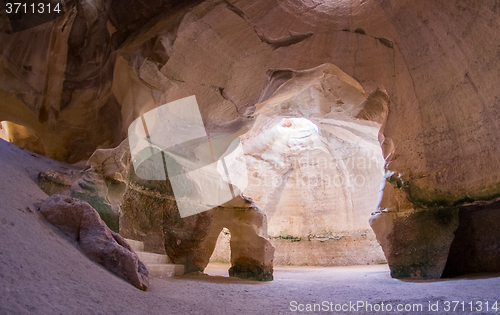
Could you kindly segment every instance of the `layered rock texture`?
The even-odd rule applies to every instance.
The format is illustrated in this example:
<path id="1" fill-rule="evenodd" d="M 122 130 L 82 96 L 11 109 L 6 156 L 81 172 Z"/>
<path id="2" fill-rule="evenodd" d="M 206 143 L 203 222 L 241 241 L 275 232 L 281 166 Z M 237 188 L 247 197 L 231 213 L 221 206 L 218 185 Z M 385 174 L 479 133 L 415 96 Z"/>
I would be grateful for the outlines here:
<path id="1" fill-rule="evenodd" d="M 142 114 L 167 102 L 196 94 L 206 128 L 211 132 L 232 132 L 241 135 L 262 123 L 262 116 L 252 116 L 256 104 L 265 104 L 278 88 L 301 71 L 332 63 L 359 83 L 365 93 L 376 99 L 385 99 L 375 91 L 380 87 L 388 96 L 388 117 L 385 123 L 368 111 L 350 114 L 360 120 L 367 119 L 383 124 L 383 134 L 378 137 L 388 163 L 385 167 L 397 176 L 391 180 L 395 190 L 379 210 L 398 211 L 440 211 L 447 207 L 458 210 L 459 223 L 456 239 L 451 236 L 456 219 L 443 227 L 444 239 L 457 240 L 476 219 L 462 207 L 471 202 L 491 201 L 500 195 L 500 149 L 496 144 L 500 136 L 500 92 L 496 85 L 500 81 L 499 10 L 498 1 L 480 2 L 456 0 L 444 1 L 376 0 L 326 1 L 293 0 L 159 1 L 152 2 L 99 0 L 68 2 L 66 14 L 53 21 L 21 32 L 11 33 L 6 15 L 0 15 L 0 116 L 3 137 L 22 146 L 62 161 L 75 162 L 89 157 L 96 149 L 116 147 L 125 138 L 128 125 Z M 334 229 L 348 229 L 364 224 L 356 213 L 349 214 L 346 195 L 332 189 L 327 194 L 340 198 L 338 215 L 345 213 L 345 225 Z M 308 122 L 282 121 L 281 128 L 299 130 L 291 126 L 315 129 Z M 271 235 L 278 235 L 284 229 L 272 227 L 280 212 L 270 209 L 269 224 Z M 287 229 L 305 235 L 309 230 L 290 222 L 284 222 Z M 320 129 L 321 123 L 306 115 L 297 115 L 290 118 L 306 118 Z M 294 216 L 303 212 L 304 205 L 293 205 Z M 269 192 L 261 192 L 262 200 L 273 200 Z M 481 243 L 484 239 L 479 228 L 474 239 Z M 314 99 L 322 116 L 321 99 Z M 371 201 L 362 205 L 369 214 Z M 415 228 L 422 225 L 401 219 Z M 287 169 L 276 169 L 282 178 Z M 311 230 L 311 235 L 329 236 Z M 352 201 L 364 203 L 354 194 Z M 326 223 L 317 221 L 321 231 Z"/>
<path id="2" fill-rule="evenodd" d="M 106 182 L 104 178 L 99 174 L 90 169 L 87 171 L 77 171 L 73 170 L 65 173 L 61 172 L 56 172 L 52 170 L 40 173 L 37 178 L 39 187 L 48 195 L 59 194 L 76 198 L 88 202 L 99 214 L 99 215 L 111 230 L 118 232 L 119 228 L 119 218 L 120 212 L 119 205 L 123 192 L 113 200 L 116 183 L 112 182 Z"/>
<path id="3" fill-rule="evenodd" d="M 78 199 L 55 194 L 45 200 L 40 206 L 39 210 L 46 220 L 57 228 L 68 238 L 73 242 L 77 243 L 79 248 L 85 255 L 111 272 L 140 289 L 146 291 L 149 285 L 148 274 L 148 269 L 139 259 L 137 255 L 131 248 L 129 244 L 117 233 L 110 230 L 100 218 L 98 213 L 87 203 Z"/>
<path id="4" fill-rule="evenodd" d="M 87 162 L 83 170 L 69 170 L 65 172 L 50 170 L 39 174 L 37 180 L 39 187 L 48 195 L 59 194 L 76 198 L 87 202 L 98 212 L 100 216 L 110 229 L 116 232 L 119 230 L 119 220 L 121 213 L 120 207 L 127 185 L 128 171 L 130 163 L 130 153 L 128 145 L 128 141 L 123 141 L 119 146 L 113 149 L 99 149 L 94 152 Z"/>
<path id="5" fill-rule="evenodd" d="M 372 227 L 375 232 L 387 258 L 391 271 L 391 276 L 395 278 L 426 279 L 439 279 L 442 275 L 448 258 L 448 254 L 458 226 L 458 209 L 434 209 L 430 211 L 414 211 L 390 213 L 378 213 L 371 218 Z"/>

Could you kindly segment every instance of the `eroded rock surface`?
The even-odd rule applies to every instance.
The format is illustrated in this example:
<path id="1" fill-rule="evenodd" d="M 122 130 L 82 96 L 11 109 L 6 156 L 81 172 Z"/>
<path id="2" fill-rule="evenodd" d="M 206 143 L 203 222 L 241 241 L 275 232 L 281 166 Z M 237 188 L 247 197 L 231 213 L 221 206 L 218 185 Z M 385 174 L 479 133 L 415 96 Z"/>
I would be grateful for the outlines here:
<path id="1" fill-rule="evenodd" d="M 396 278 L 405 278 L 417 280 L 426 279 L 437 279 L 441 278 L 458 225 L 458 209 L 438 209 L 418 211 L 394 212 L 381 212 L 371 217 L 370 222 L 379 242 L 383 249 L 391 270 L 391 277 Z"/>
<path id="2" fill-rule="evenodd" d="M 73 163 L 87 158 L 99 145 L 108 146 L 117 145 L 122 138 L 120 110 L 115 97 L 111 92 L 111 82 L 115 58 L 109 32 L 107 28 L 109 1 L 85 1 L 69 4 L 66 13 L 53 21 L 13 34 L 7 28 L 2 28 L 1 36 L 2 48 L 0 62 L 0 69 L 2 84 L 0 98 L 5 105 L 0 110 L 0 120 L 7 120 L 30 128 L 39 138 L 45 154 L 52 158 Z M 2 14 L 2 20 L 8 18 Z"/>
<path id="3" fill-rule="evenodd" d="M 111 230 L 118 232 L 119 228 L 120 206 L 125 191 L 128 174 L 128 169 L 130 162 L 130 152 L 128 148 L 128 141 L 125 141 L 117 147 L 112 149 L 100 149 L 95 151 L 88 161 L 84 170 L 74 169 L 69 169 L 63 172 L 50 170 L 39 174 L 37 180 L 39 186 L 47 195 L 60 194 L 77 198 L 87 202 L 98 212 L 101 218 Z"/>
<path id="4" fill-rule="evenodd" d="M 58 172 L 52 170 L 40 173 L 37 180 L 40 188 L 49 195 L 59 194 L 73 197 L 88 202 L 98 213 L 102 219 L 112 231 L 119 231 L 119 217 L 120 213 L 119 204 L 119 200 L 110 201 L 110 195 L 109 188 L 112 184 L 106 182 L 101 175 L 91 170 L 86 171 L 72 170 L 65 172 Z"/>
<path id="5" fill-rule="evenodd" d="M 147 268 L 139 259 L 124 239 L 118 234 L 110 230 L 100 218 L 98 213 L 87 203 L 78 199 L 56 194 L 44 200 L 39 209 L 40 213 L 52 224 L 71 240 L 77 243 L 81 251 L 91 259 L 119 277 L 130 283 L 140 289 L 146 291 L 149 285 L 148 274 Z"/>
<path id="6" fill-rule="evenodd" d="M 266 101 L 257 105 L 256 120 L 252 128 L 241 137 L 247 163 L 249 183 L 244 193 L 253 199 L 257 206 L 265 212 L 268 218 L 269 235 L 278 240 L 292 240 L 288 247 L 299 246 L 298 242 L 310 242 L 316 240 L 332 240 L 371 233 L 368 222 L 369 215 L 377 208 L 380 184 L 384 179 L 384 159 L 379 139 L 379 135 L 388 113 L 388 96 L 379 89 L 370 94 L 366 93 L 359 83 L 331 63 L 309 70 L 290 72 L 290 79 L 285 83 Z M 358 257 L 355 252 L 343 255 L 350 261 L 360 264 L 372 263 L 383 258 L 360 251 Z M 368 248 L 375 238 L 360 238 Z M 332 264 L 330 259 L 316 262 L 323 265 Z M 308 250 L 314 256 L 316 246 L 310 245 Z M 335 247 L 336 242 L 332 241 L 329 246 Z M 291 254 L 289 261 L 295 262 Z M 284 243 L 276 241 L 275 245 Z"/>
<path id="7" fill-rule="evenodd" d="M 219 234 L 224 227 L 231 231 L 231 263 L 230 274 L 238 277 L 263 281 L 273 280 L 273 266 L 274 248 L 267 239 L 267 232 L 266 215 L 255 206 L 251 201 L 238 197 L 216 208 L 183 218 L 180 216 L 169 181 L 148 181 L 137 178 L 131 167 L 129 185 L 123 199 L 122 208 L 124 214 L 120 222 L 120 234 L 144 241 L 146 250 L 161 253 L 166 253 L 174 263 L 184 265 L 186 273 L 193 272 L 202 272 L 208 264 L 214 250 Z"/>
<path id="8" fill-rule="evenodd" d="M 0 120 L 6 120 L 29 127 L 40 137 L 47 155 L 68 161 L 86 158 L 100 145 L 111 147 L 123 140 L 128 124 L 142 113 L 170 101 L 194 94 L 199 97 L 204 119 L 210 127 L 237 130 L 245 124 L 254 104 L 264 101 L 271 93 L 264 90 L 269 81 L 284 82 L 288 69 L 310 69 L 326 62 L 333 63 L 355 79 L 370 93 L 383 86 L 391 100 L 384 136 L 393 139 L 397 151 L 390 169 L 404 176 L 414 197 L 423 202 L 438 200 L 450 204 L 467 196 L 475 200 L 492 198 L 499 190 L 498 147 L 489 145 L 498 141 L 499 93 L 494 83 L 499 81 L 497 41 L 500 35 L 496 31 L 499 21 L 495 2 L 431 1 L 367 1 L 314 3 L 300 0 L 217 1 L 183 2 L 187 7 L 173 0 L 145 4 L 134 1 L 125 9 L 119 9 L 116 1 L 80 1 L 58 20 L 15 34 L 10 33 L 6 17 L 2 15 L 0 66 L 2 77 Z M 128 16 L 136 8 L 140 15 Z M 492 163 L 482 163 L 486 156 Z"/>

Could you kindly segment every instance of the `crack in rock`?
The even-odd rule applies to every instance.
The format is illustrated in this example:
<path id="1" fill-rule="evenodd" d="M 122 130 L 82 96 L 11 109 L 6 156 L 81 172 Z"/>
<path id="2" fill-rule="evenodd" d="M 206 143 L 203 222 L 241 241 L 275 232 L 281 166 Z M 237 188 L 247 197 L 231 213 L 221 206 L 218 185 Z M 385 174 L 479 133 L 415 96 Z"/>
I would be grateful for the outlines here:
<path id="1" fill-rule="evenodd" d="M 293 45 L 299 43 L 313 35 L 313 33 L 309 32 L 304 34 L 291 31 L 289 31 L 289 36 L 285 36 L 281 38 L 276 39 L 272 39 L 267 36 L 258 30 L 249 22 L 250 18 L 246 13 L 226 0 L 223 2 L 225 2 L 229 10 L 230 10 L 247 22 L 260 39 L 263 42 L 269 45 L 274 49 L 279 49 L 277 48 Z"/>
<path id="2" fill-rule="evenodd" d="M 394 42 L 389 39 L 382 37 L 378 37 L 367 34 L 366 31 L 361 28 L 357 28 L 354 32 L 348 29 L 344 29 L 341 31 L 347 32 L 351 32 L 356 34 L 365 35 L 375 39 L 379 41 L 380 43 L 389 48 L 394 49 Z"/>

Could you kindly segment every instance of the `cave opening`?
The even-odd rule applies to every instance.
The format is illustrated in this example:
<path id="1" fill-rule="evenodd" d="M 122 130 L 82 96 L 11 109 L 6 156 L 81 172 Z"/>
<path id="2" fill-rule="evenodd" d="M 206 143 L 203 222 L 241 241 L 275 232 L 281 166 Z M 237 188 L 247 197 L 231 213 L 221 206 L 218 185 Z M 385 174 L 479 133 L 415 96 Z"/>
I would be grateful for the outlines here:
<path id="1" fill-rule="evenodd" d="M 218 236 L 214 250 L 210 258 L 209 264 L 207 266 L 204 272 L 211 276 L 227 276 L 228 272 L 228 266 L 231 261 L 231 250 L 230 246 L 231 234 L 230 230 L 224 227 Z"/>
<path id="2" fill-rule="evenodd" d="M 0 138 L 4 140 L 15 144 L 20 147 L 41 155 L 45 155 L 45 151 L 44 144 L 42 140 L 38 134 L 32 129 L 26 126 L 22 125 L 9 121 L 0 121 Z"/>
<path id="3" fill-rule="evenodd" d="M 338 120 L 275 115 L 265 116 L 265 121 L 257 121 L 255 126 L 259 131 L 258 136 L 252 138 L 252 132 L 242 137 L 249 169 L 249 185 L 243 193 L 252 199 L 266 215 L 267 237 L 275 249 L 273 266 L 338 266 L 380 264 L 386 263 L 384 255 L 369 224 L 370 215 L 377 209 L 381 194 L 381 185 L 385 180 L 385 162 L 378 138 L 378 125 L 361 119 Z M 229 264 L 231 260 L 231 231 L 224 227 L 219 236 L 205 272 L 210 275 L 227 275 L 227 269 L 221 268 L 221 264 Z M 251 153 L 258 151 L 260 155 Z"/>

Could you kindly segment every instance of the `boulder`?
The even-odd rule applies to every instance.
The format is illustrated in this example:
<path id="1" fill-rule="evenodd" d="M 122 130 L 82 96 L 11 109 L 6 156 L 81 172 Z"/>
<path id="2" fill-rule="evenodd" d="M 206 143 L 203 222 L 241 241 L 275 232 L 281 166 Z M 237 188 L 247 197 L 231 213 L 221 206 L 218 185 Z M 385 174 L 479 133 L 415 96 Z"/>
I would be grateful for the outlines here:
<path id="1" fill-rule="evenodd" d="M 119 228 L 119 218 L 120 212 L 118 204 L 110 201 L 108 197 L 108 186 L 107 184 L 100 174 L 90 171 L 86 172 L 83 172 L 82 177 L 71 186 L 70 192 L 70 196 L 80 199 L 87 202 L 97 211 L 101 218 L 111 230 L 118 232 Z"/>
<path id="2" fill-rule="evenodd" d="M 110 230 L 102 220 L 96 210 L 91 207 L 88 203 L 78 199 L 56 194 L 46 199 L 40 206 L 40 212 L 46 219 L 50 223 L 59 229 L 64 235 L 77 242 L 80 250 L 92 260 L 116 275 L 140 289 L 146 291 L 149 284 L 147 267 L 139 259 L 137 255 L 120 235 Z"/>
<path id="3" fill-rule="evenodd" d="M 84 211 L 89 211 L 89 204 L 78 199 L 68 197 L 56 194 L 54 194 L 43 202 L 39 208 L 39 212 L 44 216 L 46 220 L 61 231 L 66 236 L 72 240 L 79 241 L 80 229 L 82 219 Z"/>
<path id="4" fill-rule="evenodd" d="M 110 230 L 100 218 L 96 211 L 84 211 L 81 222 L 79 246 L 84 254 L 113 273 L 140 289 L 146 291 L 148 287 L 148 270 L 144 263 L 142 263 L 123 238 L 118 234 Z"/>
<path id="5" fill-rule="evenodd" d="M 70 169 L 63 171 L 48 170 L 39 174 L 37 180 L 39 186 L 47 195 L 60 194 L 74 197 L 88 202 L 99 214 L 103 220 L 111 230 L 118 232 L 119 228 L 120 204 L 122 201 L 125 190 L 130 160 L 130 152 L 128 146 L 128 140 L 124 140 L 118 147 L 111 149 L 100 149 L 96 150 L 87 162 L 84 170 Z"/>

